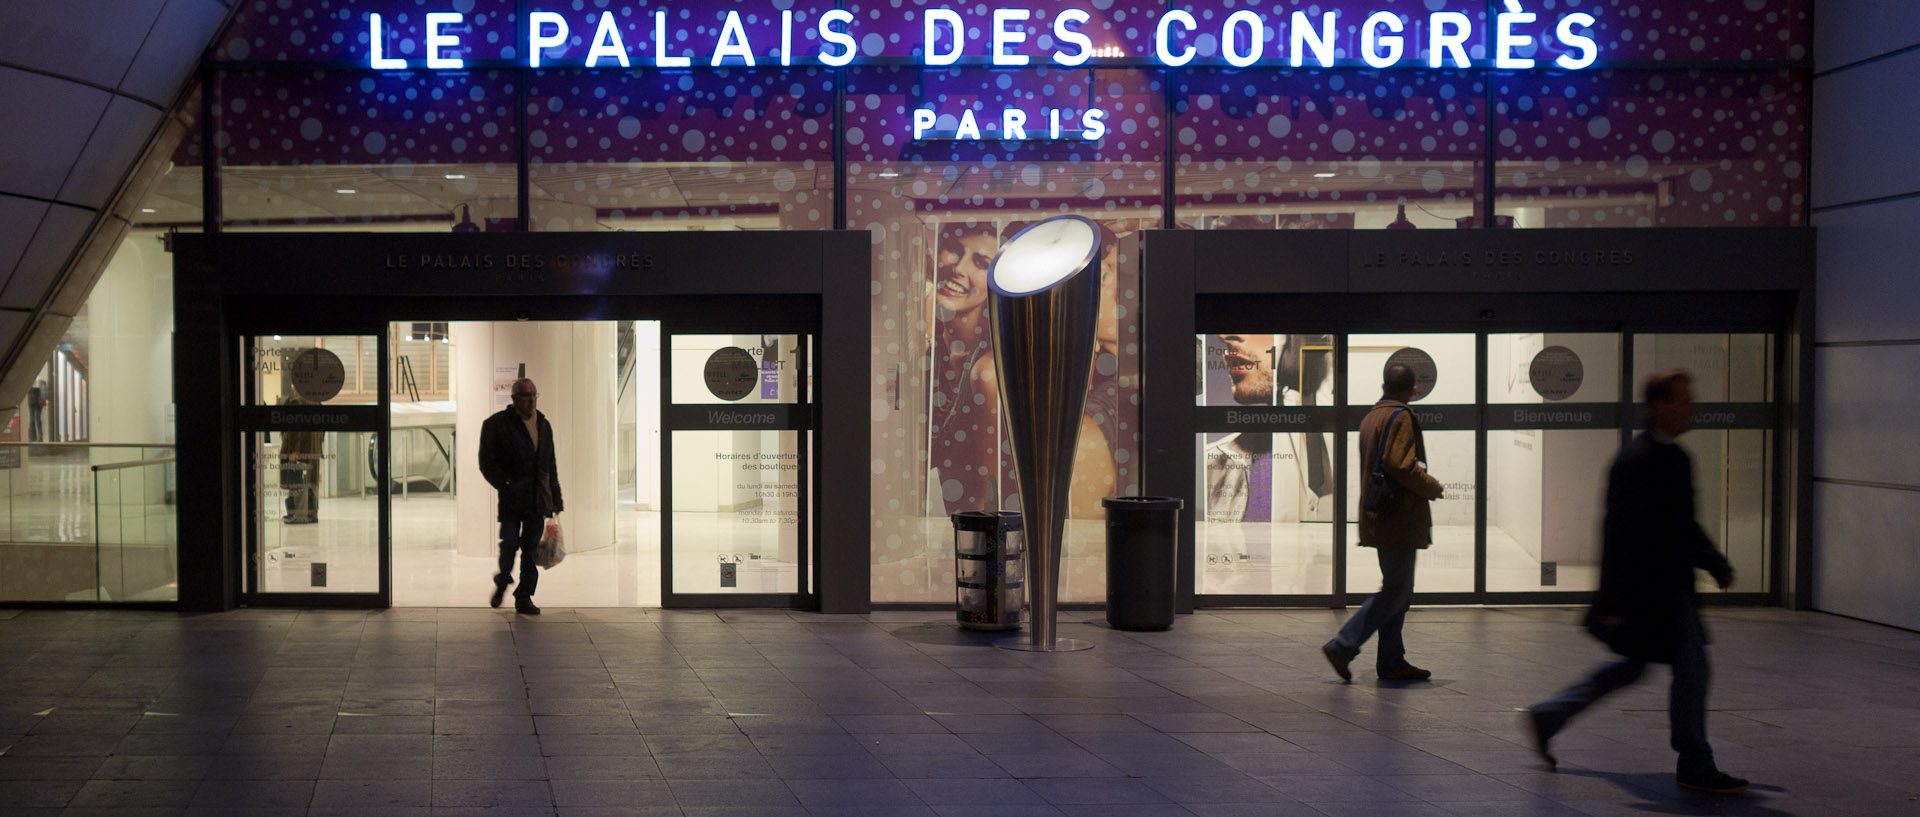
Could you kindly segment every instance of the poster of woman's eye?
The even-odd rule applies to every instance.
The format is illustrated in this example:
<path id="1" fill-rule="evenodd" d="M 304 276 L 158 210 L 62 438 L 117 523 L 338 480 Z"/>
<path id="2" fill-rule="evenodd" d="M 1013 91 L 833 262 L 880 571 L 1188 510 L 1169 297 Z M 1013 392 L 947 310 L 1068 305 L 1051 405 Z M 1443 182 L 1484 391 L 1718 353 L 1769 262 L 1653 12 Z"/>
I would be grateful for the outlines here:
<path id="1" fill-rule="evenodd" d="M 998 390 L 990 341 L 987 274 L 1001 246 L 1031 221 L 955 219 L 933 226 L 931 276 L 930 463 L 930 513 L 948 514 L 968 510 L 1017 510 L 1019 505 L 1010 453 L 1000 446 Z M 1101 310 L 1096 332 L 1096 356 L 1077 446 L 1070 502 L 1070 518 L 1102 518 L 1100 498 L 1137 491 L 1138 399 L 1138 271 L 1139 219 L 1102 221 Z"/>

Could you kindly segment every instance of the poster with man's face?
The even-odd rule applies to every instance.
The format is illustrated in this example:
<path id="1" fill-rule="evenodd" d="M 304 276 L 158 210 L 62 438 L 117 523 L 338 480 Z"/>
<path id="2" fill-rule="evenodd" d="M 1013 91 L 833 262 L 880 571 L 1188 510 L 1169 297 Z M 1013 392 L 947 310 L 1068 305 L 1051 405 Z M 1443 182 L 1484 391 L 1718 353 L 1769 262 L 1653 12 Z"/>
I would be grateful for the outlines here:
<path id="1" fill-rule="evenodd" d="M 987 276 L 1000 247 L 1032 222 L 961 219 L 934 225 L 931 237 L 929 371 L 929 513 L 1018 508 L 1018 496 L 1009 452 L 1000 447 L 997 382 L 991 353 Z M 1138 424 L 1138 224 L 1134 219 L 1098 221 L 1102 228 L 1101 311 L 1096 327 L 1096 356 L 1076 454 L 1070 517 L 1103 519 L 1100 498 L 1135 491 Z"/>
<path id="2" fill-rule="evenodd" d="M 1203 519 L 1218 522 L 1282 522 L 1331 521 L 1333 478 L 1329 433 L 1208 433 L 1202 466 L 1205 489 Z M 1333 404 L 1331 335 L 1241 333 L 1202 336 L 1199 343 L 1200 364 L 1199 404 L 1209 406 L 1325 406 Z"/>

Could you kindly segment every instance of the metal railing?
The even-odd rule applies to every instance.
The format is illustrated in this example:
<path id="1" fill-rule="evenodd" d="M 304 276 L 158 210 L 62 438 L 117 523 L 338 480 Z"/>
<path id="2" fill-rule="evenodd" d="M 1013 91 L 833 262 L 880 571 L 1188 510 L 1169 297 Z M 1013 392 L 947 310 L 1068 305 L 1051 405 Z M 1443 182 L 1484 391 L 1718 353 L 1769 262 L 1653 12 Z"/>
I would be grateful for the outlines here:
<path id="1" fill-rule="evenodd" d="M 49 443 L 0 442 L 0 602 L 161 602 L 177 600 L 177 539 L 174 446 L 163 444 Z"/>

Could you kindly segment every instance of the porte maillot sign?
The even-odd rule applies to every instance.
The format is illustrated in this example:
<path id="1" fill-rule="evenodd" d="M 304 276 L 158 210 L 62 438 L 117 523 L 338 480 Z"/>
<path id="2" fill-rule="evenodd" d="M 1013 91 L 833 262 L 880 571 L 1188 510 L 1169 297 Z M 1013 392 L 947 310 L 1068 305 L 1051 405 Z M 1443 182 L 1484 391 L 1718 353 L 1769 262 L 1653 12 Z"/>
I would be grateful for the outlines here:
<path id="1" fill-rule="evenodd" d="M 477 0 L 448 0 L 445 9 L 423 0 L 411 10 L 394 13 L 360 11 L 357 60 L 377 70 L 451 70 L 502 65 L 652 71 L 873 64 L 1067 69 L 1124 65 L 1455 70 L 1472 68 L 1581 70 L 1595 65 L 1603 55 L 1604 25 L 1577 0 L 1537 1 L 1544 11 L 1510 0 L 1491 10 L 1483 0 L 1357 0 L 1347 3 L 1278 0 L 1249 4 L 1218 0 L 1173 5 L 1147 0 L 1086 0 L 1027 5 L 943 4 L 834 5 L 805 0 L 750 0 L 743 2 L 617 0 L 594 9 L 563 2 L 533 2 L 524 15 Z M 1100 140 L 1121 112 L 1105 110 L 1091 96 L 1076 106 L 945 111 L 925 104 L 911 114 L 912 139 Z"/>

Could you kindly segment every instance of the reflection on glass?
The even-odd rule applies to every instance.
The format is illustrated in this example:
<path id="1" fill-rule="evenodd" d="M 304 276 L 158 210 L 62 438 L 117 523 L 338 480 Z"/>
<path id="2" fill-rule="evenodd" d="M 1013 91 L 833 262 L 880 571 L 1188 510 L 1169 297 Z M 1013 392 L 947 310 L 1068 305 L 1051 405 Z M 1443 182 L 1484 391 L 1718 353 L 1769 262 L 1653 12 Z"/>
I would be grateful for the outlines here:
<path id="1" fill-rule="evenodd" d="M 1487 402 L 1499 406 L 1540 405 L 1541 409 L 1498 415 L 1521 425 L 1589 416 L 1597 421 L 1587 428 L 1514 428 L 1489 430 L 1487 438 L 1487 589 L 1492 592 L 1589 591 L 1597 589 L 1599 545 L 1606 475 L 1621 438 L 1613 414 L 1593 409 L 1593 404 L 1614 404 L 1619 400 L 1620 338 L 1615 333 L 1497 333 L 1487 336 Z"/>
<path id="2" fill-rule="evenodd" d="M 1764 592 L 1767 588 L 1768 543 L 1770 536 L 1768 466 L 1771 460 L 1771 432 L 1759 429 L 1736 430 L 1692 430 L 1678 439 L 1692 461 L 1695 482 L 1696 516 L 1712 540 L 1719 544 L 1736 571 L 1736 582 L 1727 592 Z M 1701 590 L 1718 590 L 1711 578 L 1701 572 L 1697 577 Z"/>
<path id="3" fill-rule="evenodd" d="M 1208 594 L 1323 594 L 1331 592 L 1333 470 L 1330 432 L 1279 433 L 1250 431 L 1200 434 L 1197 440 L 1200 508 L 1196 509 L 1196 557 L 1197 592 Z M 1233 333 L 1199 336 L 1201 382 L 1197 388 L 1200 405 L 1324 407 L 1333 404 L 1332 340 L 1330 335 Z"/>
<path id="4" fill-rule="evenodd" d="M 253 433 L 250 448 L 256 455 L 252 476 L 260 498 L 253 527 L 254 539 L 253 592 L 375 593 L 379 591 L 378 504 L 372 489 L 377 460 L 371 432 L 278 431 Z"/>
<path id="5" fill-rule="evenodd" d="M 1693 465 L 1697 519 L 1734 565 L 1738 577 L 1729 592 L 1765 592 L 1768 588 L 1767 567 L 1770 561 L 1770 482 L 1772 440 L 1767 418 L 1727 404 L 1771 403 L 1773 391 L 1773 337 L 1763 333 L 1685 334 L 1636 334 L 1633 367 L 1636 389 L 1652 372 L 1675 367 L 1690 371 L 1695 402 L 1701 405 L 1695 428 L 1678 438 Z M 1718 590 L 1703 572 L 1697 576 L 1701 591 Z M 1702 418 L 1713 419 L 1719 428 L 1700 428 Z"/>
<path id="6" fill-rule="evenodd" d="M 1639 334 L 1635 336 L 1634 371 L 1636 389 L 1653 372 L 1668 368 L 1685 368 L 1691 375 L 1695 403 L 1745 402 L 1766 402 L 1772 398 L 1772 336 L 1758 333 L 1708 334 L 1675 334 Z M 1642 402 L 1640 393 L 1636 392 L 1634 401 Z"/>
<path id="7" fill-rule="evenodd" d="M 252 356 L 245 362 L 253 385 L 254 405 L 369 405 L 376 404 L 379 372 L 377 336 L 354 336 L 268 335 L 254 337 Z"/>
<path id="8" fill-rule="evenodd" d="M 1487 588 L 1490 592 L 1553 591 L 1589 591 L 1598 589 L 1599 547 L 1607 474 L 1620 440 L 1618 430 L 1560 430 L 1520 429 L 1488 431 Z"/>
<path id="9" fill-rule="evenodd" d="M 672 487 L 672 593 L 798 593 L 803 516 L 802 512 L 800 431 L 679 431 L 674 433 Z"/>
<path id="10" fill-rule="evenodd" d="M 746 335 L 740 334 L 676 334 L 671 336 L 671 401 L 676 404 L 794 404 L 800 402 L 801 382 L 797 364 L 800 336 L 791 334 Z"/>
<path id="11" fill-rule="evenodd" d="M 1487 399 L 1490 404 L 1585 403 L 1610 403 L 1619 400 L 1620 336 L 1615 333 L 1496 333 L 1488 335 L 1487 360 Z"/>

